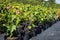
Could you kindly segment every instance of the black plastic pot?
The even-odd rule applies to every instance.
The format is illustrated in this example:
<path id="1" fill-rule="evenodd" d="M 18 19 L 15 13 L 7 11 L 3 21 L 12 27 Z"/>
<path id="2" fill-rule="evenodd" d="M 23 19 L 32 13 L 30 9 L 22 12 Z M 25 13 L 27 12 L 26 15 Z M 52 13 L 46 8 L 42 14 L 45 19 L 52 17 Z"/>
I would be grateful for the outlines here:
<path id="1" fill-rule="evenodd" d="M 0 34 L 0 40 L 4 40 L 5 38 L 5 34 Z"/>

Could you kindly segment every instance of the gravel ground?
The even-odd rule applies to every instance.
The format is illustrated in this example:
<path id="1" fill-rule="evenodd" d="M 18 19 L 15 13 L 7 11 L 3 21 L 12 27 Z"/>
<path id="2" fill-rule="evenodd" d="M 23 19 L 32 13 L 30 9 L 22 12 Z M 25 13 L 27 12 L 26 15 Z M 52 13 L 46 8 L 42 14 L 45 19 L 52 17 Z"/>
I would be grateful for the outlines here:
<path id="1" fill-rule="evenodd" d="M 4 38 L 5 34 L 0 34 L 0 40 L 4 40 Z"/>
<path id="2" fill-rule="evenodd" d="M 53 25 L 51 25 L 53 26 L 49 28 L 40 34 L 39 34 L 36 36 L 31 38 L 30 40 L 60 40 L 60 21 L 59 21 Z"/>

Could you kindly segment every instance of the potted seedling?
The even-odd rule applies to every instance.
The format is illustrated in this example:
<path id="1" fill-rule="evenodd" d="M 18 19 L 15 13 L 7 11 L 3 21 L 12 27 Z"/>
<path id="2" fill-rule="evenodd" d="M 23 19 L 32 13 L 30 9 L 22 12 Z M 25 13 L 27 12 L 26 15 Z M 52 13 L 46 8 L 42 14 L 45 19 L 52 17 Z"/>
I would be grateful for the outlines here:
<path id="1" fill-rule="evenodd" d="M 13 9 L 11 5 L 9 4 L 6 9 L 5 12 L 5 21 L 6 21 L 3 25 L 7 28 L 6 35 L 7 39 L 6 37 L 6 40 L 17 40 L 17 37 L 13 36 L 13 30 L 14 32 L 19 24 L 20 20 L 20 15 L 19 17 L 20 14 L 20 12 L 17 8 L 14 13 L 13 10 Z"/>
<path id="2" fill-rule="evenodd" d="M 9 40 L 16 40 L 18 38 L 16 37 L 12 37 L 13 34 L 11 33 L 15 30 L 16 30 L 17 27 L 20 20 L 18 15 L 20 13 L 18 12 L 15 13 L 19 13 L 15 15 L 10 15 L 9 13 L 8 17 L 9 15 L 8 24 L 7 26 L 8 30 L 6 31 L 10 31 L 9 35 L 10 34 L 8 38 L 6 39 Z M 17 11 L 17 10 L 16 9 L 16 11 Z"/>

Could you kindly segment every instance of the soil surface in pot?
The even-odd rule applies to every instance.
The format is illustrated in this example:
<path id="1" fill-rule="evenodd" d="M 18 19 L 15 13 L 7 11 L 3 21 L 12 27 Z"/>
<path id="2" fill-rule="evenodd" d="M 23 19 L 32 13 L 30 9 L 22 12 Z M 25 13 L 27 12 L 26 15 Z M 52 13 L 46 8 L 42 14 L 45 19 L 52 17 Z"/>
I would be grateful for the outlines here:
<path id="1" fill-rule="evenodd" d="M 17 37 L 11 37 L 13 38 L 7 37 L 7 39 L 5 40 L 17 40 Z"/>

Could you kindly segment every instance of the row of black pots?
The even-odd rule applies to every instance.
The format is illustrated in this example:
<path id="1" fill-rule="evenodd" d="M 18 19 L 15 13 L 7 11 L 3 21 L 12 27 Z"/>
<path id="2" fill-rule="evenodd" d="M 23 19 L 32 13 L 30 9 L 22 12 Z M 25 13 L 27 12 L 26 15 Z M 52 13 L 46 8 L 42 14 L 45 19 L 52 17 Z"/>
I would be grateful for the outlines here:
<path id="1" fill-rule="evenodd" d="M 19 38 L 18 40 L 28 40 L 34 36 L 36 36 L 36 35 L 41 33 L 41 32 L 46 30 L 48 28 L 52 26 L 50 25 L 52 25 L 58 21 L 58 20 L 54 21 L 51 21 L 49 22 L 45 25 L 43 25 L 41 24 L 34 28 L 32 28 L 32 29 L 25 32 L 21 31 L 24 29 L 18 28 L 19 35 L 18 39 Z"/>
<path id="2" fill-rule="evenodd" d="M 24 31 L 20 29 L 22 28 L 17 28 L 19 29 L 15 30 L 19 32 L 13 32 L 16 34 L 13 36 L 18 35 L 17 37 L 11 37 L 13 38 L 7 37 L 6 39 L 6 35 L 4 33 L 0 34 L 0 40 L 28 40 L 34 36 L 38 35 L 36 34 L 40 34 L 40 33 L 48 28 L 49 28 L 48 26 L 50 26 L 57 22 L 58 21 L 59 21 L 59 20 L 52 22 L 47 26 L 46 25 L 44 26 L 47 27 L 47 28 L 46 28 L 45 29 L 43 25 L 41 28 L 40 25 L 38 27 L 32 28 L 32 29 L 25 32 L 22 32 Z"/>

